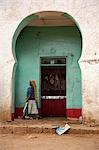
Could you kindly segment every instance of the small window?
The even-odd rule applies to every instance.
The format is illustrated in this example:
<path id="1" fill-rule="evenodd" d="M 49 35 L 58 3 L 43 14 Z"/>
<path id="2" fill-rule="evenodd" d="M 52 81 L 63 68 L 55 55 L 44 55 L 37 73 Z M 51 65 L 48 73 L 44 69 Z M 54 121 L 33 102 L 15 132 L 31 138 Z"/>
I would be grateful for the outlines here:
<path id="1" fill-rule="evenodd" d="M 41 64 L 66 64 L 66 58 L 41 58 Z"/>

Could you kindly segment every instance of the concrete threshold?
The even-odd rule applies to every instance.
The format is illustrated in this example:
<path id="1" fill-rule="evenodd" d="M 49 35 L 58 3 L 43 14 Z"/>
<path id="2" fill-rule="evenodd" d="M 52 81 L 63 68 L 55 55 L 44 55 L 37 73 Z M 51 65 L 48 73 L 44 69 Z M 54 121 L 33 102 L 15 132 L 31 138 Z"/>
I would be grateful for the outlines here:
<path id="1" fill-rule="evenodd" d="M 67 122 L 63 120 L 57 121 L 57 120 L 55 121 L 51 120 L 53 121 L 45 120 L 46 121 L 39 120 L 41 121 L 37 120 L 17 120 L 17 121 L 6 123 L 1 123 L 0 126 L 0 134 L 25 134 L 42 133 L 47 133 L 54 134 L 56 133 L 55 128 L 56 126 L 60 126 L 63 127 Z M 78 124 L 68 123 L 71 128 L 70 130 L 65 133 L 66 134 L 99 134 L 99 126 L 94 127 L 90 127 L 82 124 Z"/>

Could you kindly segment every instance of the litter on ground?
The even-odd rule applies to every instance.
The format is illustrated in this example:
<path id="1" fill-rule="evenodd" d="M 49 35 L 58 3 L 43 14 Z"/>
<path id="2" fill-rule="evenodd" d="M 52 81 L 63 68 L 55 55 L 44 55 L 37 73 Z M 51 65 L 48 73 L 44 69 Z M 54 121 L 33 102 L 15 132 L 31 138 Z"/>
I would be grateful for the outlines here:
<path id="1" fill-rule="evenodd" d="M 59 135 L 61 135 L 70 129 L 70 127 L 67 123 L 64 127 L 59 127 L 56 129 L 56 133 Z"/>

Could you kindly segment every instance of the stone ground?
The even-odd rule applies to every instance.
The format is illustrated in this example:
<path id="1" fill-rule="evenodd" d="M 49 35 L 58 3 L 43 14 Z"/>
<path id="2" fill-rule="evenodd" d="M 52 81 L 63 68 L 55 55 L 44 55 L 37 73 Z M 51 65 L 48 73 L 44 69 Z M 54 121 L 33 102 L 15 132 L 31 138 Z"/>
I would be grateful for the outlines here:
<path id="1" fill-rule="evenodd" d="M 65 118 L 53 117 L 55 118 L 44 118 L 37 120 L 35 119 L 31 120 L 15 119 L 15 121 L 9 122 L 4 122 L 0 123 L 0 133 L 5 134 L 24 134 L 41 133 L 51 133 L 55 134 L 55 130 L 54 128 L 55 126 L 59 126 L 63 127 L 67 122 L 69 124 L 71 128 L 68 133 L 77 134 L 99 134 L 99 124 L 98 126 L 94 126 L 94 124 L 90 124 L 86 125 L 80 123 L 79 120 L 75 120 L 73 119 L 69 120 L 68 118 L 68 120 Z"/>
<path id="2" fill-rule="evenodd" d="M 1 134 L 0 137 L 0 150 L 99 150 L 99 135 L 94 134 L 82 134 L 84 135 L 76 134 L 64 134 L 60 136 L 56 134 L 47 134 L 41 133 L 43 134 L 27 134 L 23 135 L 7 134 Z"/>
<path id="3" fill-rule="evenodd" d="M 0 150 L 66 150 L 64 149 L 69 150 L 99 150 L 99 126 L 94 126 L 94 124 L 88 125 L 84 125 L 79 122 L 79 120 L 66 120 L 66 118 L 61 118 L 57 117 L 55 118 L 43 118 L 39 120 L 29 120 L 15 119 L 15 121 L 9 122 L 4 122 L 0 123 L 0 133 L 1 131 L 0 138 Z M 53 129 L 53 126 L 63 126 L 67 123 L 69 124 L 71 128 L 70 131 L 60 136 L 56 134 L 55 129 Z"/>

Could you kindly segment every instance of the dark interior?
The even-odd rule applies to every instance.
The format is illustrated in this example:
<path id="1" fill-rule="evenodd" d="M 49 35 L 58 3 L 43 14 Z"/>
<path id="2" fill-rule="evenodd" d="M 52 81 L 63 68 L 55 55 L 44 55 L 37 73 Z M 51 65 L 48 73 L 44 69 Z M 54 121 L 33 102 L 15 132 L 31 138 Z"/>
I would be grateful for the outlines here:
<path id="1" fill-rule="evenodd" d="M 41 96 L 66 96 L 66 66 L 42 66 L 41 69 Z"/>

